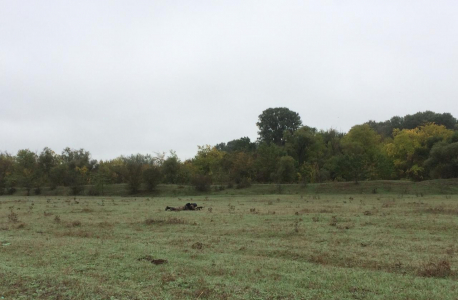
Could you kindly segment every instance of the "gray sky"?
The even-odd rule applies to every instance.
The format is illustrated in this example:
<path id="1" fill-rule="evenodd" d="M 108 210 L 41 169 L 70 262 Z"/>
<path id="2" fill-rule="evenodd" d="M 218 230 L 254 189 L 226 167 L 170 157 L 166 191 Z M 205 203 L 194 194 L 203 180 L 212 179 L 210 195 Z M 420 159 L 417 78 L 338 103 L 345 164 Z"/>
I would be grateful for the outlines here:
<path id="1" fill-rule="evenodd" d="M 130 154 L 176 151 L 181 160 L 196 155 L 198 145 L 219 143 L 246 136 L 257 139 L 256 122 L 262 111 L 270 107 L 286 107 L 299 113 L 304 124 L 321 129 L 335 128 L 344 131 L 369 120 L 383 121 L 397 115 L 411 114 L 421 111 L 449 112 L 458 118 L 458 1 L 250 1 L 246 0 L 216 1 L 68 1 L 0 0 L 0 150 L 14 154 L 21 148 L 39 152 L 47 146 L 59 153 L 67 146 L 89 150 L 95 159 L 108 159 Z"/>

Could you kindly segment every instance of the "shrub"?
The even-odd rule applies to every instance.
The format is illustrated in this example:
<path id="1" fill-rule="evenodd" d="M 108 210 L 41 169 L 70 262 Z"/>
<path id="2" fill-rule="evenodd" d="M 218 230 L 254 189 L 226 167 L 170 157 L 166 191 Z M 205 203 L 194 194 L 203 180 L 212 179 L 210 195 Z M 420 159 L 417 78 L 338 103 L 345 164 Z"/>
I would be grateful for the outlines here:
<path id="1" fill-rule="evenodd" d="M 72 196 L 73 195 L 79 195 L 84 189 L 84 187 L 80 185 L 75 185 L 71 187 Z"/>
<path id="2" fill-rule="evenodd" d="M 42 190 L 41 191 L 41 187 L 36 187 L 34 190 L 35 195 L 40 195 Z"/>
<path id="3" fill-rule="evenodd" d="M 203 175 L 195 175 L 192 179 L 191 183 L 197 191 L 203 192 L 210 191 L 211 181 L 210 177 Z"/>
<path id="4" fill-rule="evenodd" d="M 160 183 L 161 179 L 161 173 L 159 169 L 159 168 L 153 166 L 143 171 L 143 181 L 145 182 L 148 191 L 153 191 L 158 184 Z"/>
<path id="5" fill-rule="evenodd" d="M 8 214 L 8 220 L 13 223 L 15 223 L 19 221 L 18 214 L 14 212 L 13 211 L 12 209 L 10 212 L 10 214 Z"/>
<path id="6" fill-rule="evenodd" d="M 236 188 L 239 189 L 247 188 L 251 186 L 251 180 L 247 178 L 244 178 L 238 182 Z"/>

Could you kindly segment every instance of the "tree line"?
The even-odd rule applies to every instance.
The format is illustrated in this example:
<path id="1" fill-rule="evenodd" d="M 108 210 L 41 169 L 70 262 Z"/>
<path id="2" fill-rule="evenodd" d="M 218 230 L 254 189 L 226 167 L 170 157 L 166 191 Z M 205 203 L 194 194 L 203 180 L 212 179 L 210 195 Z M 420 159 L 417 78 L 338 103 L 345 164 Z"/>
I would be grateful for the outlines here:
<path id="1" fill-rule="evenodd" d="M 352 127 L 347 134 L 334 129 L 322 130 L 303 125 L 299 114 L 286 108 L 269 108 L 261 113 L 256 124 L 259 130 L 257 140 L 252 142 L 248 136 L 215 145 L 198 146 L 197 154 L 192 159 L 181 161 L 175 152 L 155 154 L 134 154 L 109 160 L 93 160 L 88 150 L 66 148 L 59 154 L 48 148 L 36 153 L 24 148 L 14 156 L 6 152 L 0 153 L 0 194 L 13 194 L 19 186 L 29 193 L 40 194 L 43 187 L 54 189 L 58 186 L 69 186 L 73 194 L 80 194 L 86 185 L 91 185 L 90 194 L 103 194 L 106 184 L 126 183 L 130 193 L 136 193 L 142 190 L 153 191 L 158 184 L 191 184 L 203 192 L 211 186 L 243 188 L 253 183 L 312 183 L 334 181 L 386 180 L 407 179 L 418 181 L 429 179 L 458 177 L 458 122 L 450 113 L 440 114 L 428 111 L 402 117 L 395 117 L 383 122 L 372 121 Z"/>

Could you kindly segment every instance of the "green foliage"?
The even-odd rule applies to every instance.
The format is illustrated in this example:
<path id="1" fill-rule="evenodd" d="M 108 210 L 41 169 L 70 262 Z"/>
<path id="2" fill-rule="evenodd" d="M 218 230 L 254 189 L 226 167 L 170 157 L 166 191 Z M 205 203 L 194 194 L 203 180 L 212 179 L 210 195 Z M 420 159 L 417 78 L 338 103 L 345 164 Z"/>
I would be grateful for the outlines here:
<path id="1" fill-rule="evenodd" d="M 288 108 L 281 107 L 279 108 L 270 108 L 264 111 L 259 116 L 259 120 L 256 124 L 259 129 L 258 133 L 260 142 L 265 142 L 268 144 L 275 144 L 280 146 L 284 145 L 284 135 L 285 131 L 292 133 L 298 129 L 302 124 L 299 114 L 288 109 Z"/>
<path id="2" fill-rule="evenodd" d="M 16 178 L 19 185 L 25 188 L 27 192 L 27 195 L 30 195 L 30 191 L 34 185 L 38 184 L 38 172 L 37 155 L 29 150 L 25 149 L 23 150 L 19 150 L 16 156 L 15 173 Z"/>
<path id="3" fill-rule="evenodd" d="M 150 166 L 144 170 L 143 173 L 143 180 L 146 185 L 147 189 L 147 191 L 153 191 L 160 182 L 161 180 L 161 173 L 159 168 L 155 166 Z"/>
<path id="4" fill-rule="evenodd" d="M 143 169 L 147 166 L 153 164 L 153 158 L 149 155 L 135 154 L 137 155 L 131 155 L 127 157 L 121 157 L 124 163 L 123 174 L 125 181 L 126 179 L 128 189 L 131 194 L 134 194 L 138 192 L 141 186 L 143 179 Z"/>
<path id="5" fill-rule="evenodd" d="M 354 126 L 345 134 L 332 129 L 325 131 L 302 125 L 299 115 L 286 108 L 270 108 L 262 112 L 257 123 L 259 138 L 255 144 L 247 136 L 213 146 L 198 146 L 196 157 L 182 162 L 173 150 L 167 157 L 164 152 L 154 156 L 137 154 L 105 161 L 92 160 L 89 150 L 65 148 L 60 155 L 47 147 L 38 155 L 28 150 L 21 150 L 14 156 L 0 152 L 0 194 L 11 193 L 17 189 L 30 195 L 31 189 L 46 193 L 46 186 L 53 190 L 61 186 L 75 195 L 81 193 L 84 186 L 89 185 L 88 192 L 94 195 L 103 195 L 107 184 L 126 184 L 129 193 L 138 193 L 143 183 L 150 192 L 160 182 L 171 184 L 194 184 L 198 190 L 207 190 L 209 183 L 247 188 L 252 183 L 322 183 L 332 181 L 347 181 L 409 179 L 417 181 L 433 178 L 448 178 L 457 177 L 456 166 L 456 144 L 458 140 L 458 124 L 451 114 L 439 114 L 428 111 L 402 117 L 394 117 L 384 122 L 373 122 Z"/>
<path id="6" fill-rule="evenodd" d="M 211 179 L 209 176 L 200 174 L 195 174 L 192 178 L 191 183 L 195 188 L 197 191 L 202 192 L 206 192 L 210 190 L 211 186 Z"/>
<path id="7" fill-rule="evenodd" d="M 164 161 L 161 166 L 161 169 L 165 183 L 169 183 L 173 184 L 180 183 L 180 174 L 181 162 L 175 152 L 171 151 L 170 156 L 166 159 Z"/>
<path id="8" fill-rule="evenodd" d="M 279 159 L 275 176 L 276 182 L 281 183 L 291 183 L 295 181 L 296 179 L 297 174 L 295 166 L 295 161 L 293 157 L 289 156 L 284 156 Z"/>
<path id="9" fill-rule="evenodd" d="M 425 166 L 429 169 L 432 178 L 454 178 L 458 177 L 458 142 L 447 144 L 446 142 L 442 142 L 437 144 L 432 148 L 430 156 L 425 162 Z"/>
<path id="10" fill-rule="evenodd" d="M 251 152 L 256 150 L 256 144 L 251 142 L 250 138 L 248 137 L 242 137 L 242 138 L 230 141 L 227 144 L 223 143 L 218 144 L 215 146 L 217 150 L 228 152 L 226 153 L 237 152 Z"/>
<path id="11" fill-rule="evenodd" d="M 283 148 L 274 144 L 261 143 L 258 148 L 256 156 L 256 160 L 254 163 L 256 179 L 259 182 L 271 182 L 273 178 L 276 174 L 278 159 L 286 154 Z"/>

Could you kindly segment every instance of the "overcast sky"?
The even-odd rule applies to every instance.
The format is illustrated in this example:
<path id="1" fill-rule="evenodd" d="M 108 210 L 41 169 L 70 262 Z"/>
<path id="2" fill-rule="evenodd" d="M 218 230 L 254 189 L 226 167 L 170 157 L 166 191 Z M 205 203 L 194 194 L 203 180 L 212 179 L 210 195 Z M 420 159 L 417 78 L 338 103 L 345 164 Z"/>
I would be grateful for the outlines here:
<path id="1" fill-rule="evenodd" d="M 286 107 L 299 113 L 304 124 L 321 129 L 333 128 L 347 132 L 352 126 L 369 120 L 384 121 L 396 115 L 402 116 L 422 111 L 449 112 L 458 118 L 458 1 L 322 1 L 250 1 L 246 0 L 206 1 L 96 1 L 0 0 L 0 150 L 15 154 L 21 148 L 40 152 L 46 146 L 59 153 L 66 147 L 89 149 L 94 159 L 108 159 L 131 154 L 175 151 L 182 160 L 196 155 L 197 145 L 216 144 L 247 136 L 254 141 L 257 137 L 256 122 L 262 111 L 270 107 Z"/>

